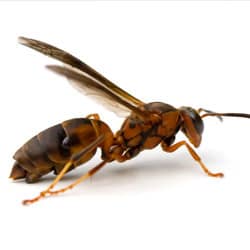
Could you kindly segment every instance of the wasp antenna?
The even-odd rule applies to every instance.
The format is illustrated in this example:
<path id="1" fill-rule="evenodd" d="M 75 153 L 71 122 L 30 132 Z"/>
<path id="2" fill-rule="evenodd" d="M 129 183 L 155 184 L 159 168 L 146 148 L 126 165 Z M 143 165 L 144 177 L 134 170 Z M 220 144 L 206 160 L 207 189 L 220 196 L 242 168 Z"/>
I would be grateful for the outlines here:
<path id="1" fill-rule="evenodd" d="M 21 36 L 19 38 L 18 36 L 18 41 L 19 43 L 24 45 L 28 44 L 29 39 Z"/>
<path id="2" fill-rule="evenodd" d="M 214 116 L 218 117 L 218 118 L 222 116 L 233 117 L 248 118 L 250 118 L 250 114 L 242 113 L 214 113 L 210 112 L 212 113 L 207 113 L 201 116 L 201 118 L 203 118 L 209 116 Z"/>
<path id="3" fill-rule="evenodd" d="M 217 114 L 217 113 L 210 110 L 205 109 L 201 108 L 200 107 L 197 111 L 199 112 L 197 113 L 206 112 L 206 114 L 204 114 L 200 117 L 202 118 L 206 116 L 208 116 L 208 114 Z M 212 115 L 215 116 L 222 122 L 223 122 L 223 118 L 219 115 L 218 116 L 216 115 Z"/>

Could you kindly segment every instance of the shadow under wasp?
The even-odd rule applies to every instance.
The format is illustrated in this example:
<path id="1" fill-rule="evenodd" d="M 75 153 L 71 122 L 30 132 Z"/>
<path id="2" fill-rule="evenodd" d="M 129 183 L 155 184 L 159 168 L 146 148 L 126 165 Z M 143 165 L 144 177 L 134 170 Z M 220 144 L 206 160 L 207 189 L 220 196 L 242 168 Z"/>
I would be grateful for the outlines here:
<path id="1" fill-rule="evenodd" d="M 160 102 L 145 103 L 123 90 L 89 66 L 74 56 L 60 49 L 46 43 L 32 39 L 20 37 L 19 42 L 24 45 L 62 62 L 66 66 L 48 65 L 48 69 L 60 75 L 67 77 L 75 88 L 94 97 L 103 102 L 112 110 L 118 112 L 127 112 L 127 117 L 118 131 L 114 134 L 106 123 L 101 120 L 98 114 L 91 114 L 84 118 L 79 118 L 68 120 L 47 129 L 32 138 L 21 147 L 14 155 L 15 162 L 10 175 L 13 180 L 25 178 L 27 183 L 32 183 L 37 181 L 44 175 L 52 171 L 57 175 L 53 182 L 35 198 L 23 201 L 23 204 L 31 204 L 46 196 L 56 195 L 66 191 L 92 176 L 108 163 L 113 161 L 124 162 L 138 155 L 141 151 L 155 148 L 159 143 L 164 151 L 170 153 L 184 146 L 192 157 L 209 177 L 223 177 L 223 173 L 212 173 L 204 164 L 199 156 L 190 145 L 188 141 L 195 147 L 199 147 L 204 127 L 203 118 L 210 116 L 214 116 L 222 120 L 222 116 L 250 118 L 250 114 L 238 113 L 219 113 L 200 108 L 196 110 L 190 107 L 184 107 L 176 108 L 168 104 Z M 88 161 L 95 155 L 97 148 L 100 148 L 102 161 L 96 166 L 69 185 L 62 189 L 54 190 L 55 186 L 67 172 Z M 175 143 L 175 136 L 181 130 L 189 140 L 183 140 Z"/>

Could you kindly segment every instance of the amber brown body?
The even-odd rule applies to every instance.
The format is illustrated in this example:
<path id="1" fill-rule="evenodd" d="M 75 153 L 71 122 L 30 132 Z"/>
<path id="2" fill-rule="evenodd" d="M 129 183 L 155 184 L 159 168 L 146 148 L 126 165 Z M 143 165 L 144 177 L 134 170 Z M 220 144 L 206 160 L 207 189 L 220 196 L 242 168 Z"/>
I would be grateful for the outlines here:
<path id="1" fill-rule="evenodd" d="M 170 146 L 174 142 L 175 136 L 179 129 L 179 111 L 168 104 L 157 102 L 142 105 L 144 106 L 139 107 L 143 110 L 156 115 L 165 116 L 165 120 L 157 121 L 155 123 L 151 121 L 146 122 L 141 120 L 137 115 L 132 113 L 124 122 L 121 128 L 116 134 L 114 138 L 112 133 L 107 124 L 99 120 L 84 118 L 72 119 L 47 129 L 43 131 L 36 136 L 32 138 L 19 149 L 14 155 L 15 162 L 11 176 L 14 179 L 26 178 L 26 182 L 30 183 L 38 181 L 40 177 L 52 171 L 56 174 L 60 173 L 65 164 L 70 160 L 73 155 L 79 152 L 95 140 L 101 133 L 106 135 L 104 142 L 100 147 L 102 148 L 102 159 L 111 161 L 116 160 L 120 162 L 133 158 L 145 149 L 152 149 L 162 142 Z M 94 149 L 74 164 L 73 164 L 70 170 L 90 160 L 95 155 L 96 149 Z M 168 115 L 172 118 L 167 120 Z"/>
<path id="2" fill-rule="evenodd" d="M 179 113 L 177 109 L 170 105 L 164 103 L 158 102 L 152 102 L 144 105 L 140 107 L 142 110 L 163 118 L 158 121 L 150 121 L 146 122 L 140 119 L 139 117 L 132 113 L 124 122 L 120 130 L 116 134 L 116 140 L 118 144 L 112 151 L 116 153 L 122 157 L 117 157 L 117 161 L 124 161 L 132 158 L 139 154 L 142 151 L 146 149 L 152 149 L 161 143 L 165 143 L 170 146 L 175 140 L 175 135 L 178 131 L 180 126 L 179 125 L 181 121 Z"/>
<path id="3" fill-rule="evenodd" d="M 56 174 L 60 173 L 62 169 L 72 156 L 73 155 L 80 151 L 96 139 L 100 133 L 106 134 L 109 142 L 113 135 L 111 131 L 105 123 L 99 120 L 83 118 L 69 120 L 49 128 L 43 131 L 31 139 L 20 148 L 14 155 L 15 162 L 12 170 L 11 177 L 14 179 L 26 178 L 26 182 L 30 183 L 38 181 L 40 177 L 52 171 Z M 88 153 L 70 168 L 70 170 L 89 160 L 94 156 L 96 149 L 95 149 Z M 103 145 L 103 155 L 106 148 L 107 146 Z"/>
<path id="4" fill-rule="evenodd" d="M 221 116 L 241 117 L 250 118 L 250 114 L 238 113 L 217 113 L 201 108 L 197 110 L 193 108 L 184 106 L 177 109 L 167 103 L 155 102 L 146 104 L 142 101 L 125 91 L 76 57 L 65 51 L 44 42 L 28 38 L 20 37 L 19 42 L 24 45 L 62 62 L 66 66 L 51 65 L 47 66 L 48 69 L 60 75 L 67 77 L 72 85 L 82 92 L 95 98 L 106 105 L 111 110 L 117 113 L 125 111 L 127 117 L 118 132 L 114 136 L 108 125 L 101 121 L 96 113 L 83 118 L 69 120 L 48 129 L 35 136 L 20 148 L 14 155 L 15 162 L 10 177 L 14 179 L 26 178 L 26 182 L 33 182 L 38 181 L 40 177 L 52 171 L 57 175 L 53 182 L 35 198 L 23 201 L 24 204 L 28 204 L 33 203 L 48 195 L 53 195 L 67 191 L 93 175 L 109 162 L 114 161 L 122 162 L 130 159 L 136 156 L 142 151 L 148 149 L 152 149 L 161 143 L 162 150 L 169 153 L 176 151 L 181 147 L 185 147 L 194 160 L 199 164 L 202 169 L 208 176 L 217 177 L 223 177 L 223 173 L 212 173 L 204 164 L 199 156 L 188 142 L 188 141 L 196 148 L 200 146 L 204 129 L 203 118 L 209 116 L 215 116 L 222 120 Z M 94 155 L 98 146 L 102 151 L 102 161 L 97 165 L 65 188 L 54 190 L 55 187 L 67 172 L 84 163 L 91 159 Z M 189 141 L 183 140 L 174 144 L 175 136 L 178 131 L 182 131 Z M 201 116 L 200 112 L 207 112 Z"/>

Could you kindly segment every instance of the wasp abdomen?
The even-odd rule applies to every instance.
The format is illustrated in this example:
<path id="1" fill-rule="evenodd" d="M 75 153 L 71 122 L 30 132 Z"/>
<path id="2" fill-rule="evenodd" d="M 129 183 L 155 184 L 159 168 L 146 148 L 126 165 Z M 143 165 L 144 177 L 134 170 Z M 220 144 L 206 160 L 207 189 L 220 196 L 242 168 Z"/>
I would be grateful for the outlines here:
<path id="1" fill-rule="evenodd" d="M 17 179 L 25 178 L 26 182 L 30 183 L 38 181 L 40 177 L 52 171 L 57 175 L 75 152 L 76 153 L 92 142 L 96 137 L 96 128 L 93 124 L 94 122 L 86 118 L 80 118 L 69 120 L 55 126 L 49 128 L 43 131 L 36 136 L 32 138 L 19 149 L 17 151 L 13 157 L 16 161 L 13 166 L 10 178 Z M 96 150 L 94 150 L 86 155 L 78 164 L 78 165 L 87 161 L 92 158 Z M 72 169 L 77 166 L 72 166 Z"/>
<path id="2" fill-rule="evenodd" d="M 48 173 L 53 170 L 56 165 L 58 165 L 59 161 L 55 161 L 55 159 L 61 159 L 61 165 L 68 158 L 64 156 L 67 154 L 67 150 L 62 148 L 61 144 L 62 140 L 67 136 L 61 124 L 52 127 L 45 130 L 32 138 L 19 149 L 16 152 L 13 157 L 16 161 L 13 167 L 10 178 L 16 179 L 25 178 L 27 182 L 35 182 L 42 176 Z"/>

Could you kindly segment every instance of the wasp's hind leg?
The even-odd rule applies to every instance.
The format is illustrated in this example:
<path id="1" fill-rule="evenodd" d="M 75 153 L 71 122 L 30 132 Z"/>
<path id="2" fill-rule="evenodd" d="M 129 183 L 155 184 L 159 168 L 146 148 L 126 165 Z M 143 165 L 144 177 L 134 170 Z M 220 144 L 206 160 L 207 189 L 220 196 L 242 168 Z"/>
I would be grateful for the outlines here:
<path id="1" fill-rule="evenodd" d="M 86 116 L 86 118 L 91 119 L 100 120 L 100 118 L 99 114 L 95 113 L 91 114 L 90 114 Z"/>
<path id="2" fill-rule="evenodd" d="M 73 188 L 80 183 L 84 181 L 92 176 L 103 167 L 104 167 L 104 166 L 107 162 L 108 161 L 103 161 L 100 163 L 85 174 L 81 176 L 81 177 L 71 184 L 67 186 L 64 188 L 58 190 L 52 191 L 48 191 L 49 195 L 56 195 L 60 193 L 62 193 Z"/>
<path id="3" fill-rule="evenodd" d="M 194 160 L 198 162 L 200 166 L 207 175 L 213 177 L 222 177 L 225 175 L 222 173 L 212 173 L 204 164 L 199 156 L 189 144 L 185 141 L 181 141 L 177 143 L 170 146 L 163 142 L 161 145 L 163 150 L 167 152 L 173 152 L 180 148 L 182 146 L 186 146 L 190 154 L 193 158 Z"/>
<path id="4" fill-rule="evenodd" d="M 74 154 L 71 158 L 64 166 L 61 171 L 56 177 L 52 183 L 50 184 L 48 188 L 43 191 L 36 197 L 32 199 L 24 200 L 23 203 L 24 205 L 31 204 L 38 201 L 42 198 L 51 194 L 51 191 L 55 186 L 62 178 L 65 174 L 72 166 L 73 165 L 78 165 L 81 160 L 85 155 L 94 150 L 104 141 L 104 135 L 100 135 L 98 138 L 81 151 L 78 153 Z"/>

